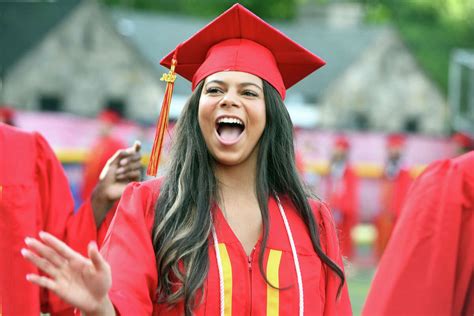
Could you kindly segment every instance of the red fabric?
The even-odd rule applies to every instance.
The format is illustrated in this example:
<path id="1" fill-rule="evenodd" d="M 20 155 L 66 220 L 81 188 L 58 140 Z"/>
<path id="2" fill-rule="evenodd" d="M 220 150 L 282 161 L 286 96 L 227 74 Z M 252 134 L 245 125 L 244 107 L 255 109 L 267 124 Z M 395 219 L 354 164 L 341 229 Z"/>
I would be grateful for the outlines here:
<path id="1" fill-rule="evenodd" d="M 395 224 L 399 216 L 405 199 L 412 180 L 409 170 L 402 168 L 394 179 L 390 179 L 386 177 L 382 178 L 380 202 L 381 210 L 375 220 L 375 226 L 377 230 L 377 238 L 375 244 L 375 253 L 378 258 L 380 258 L 388 242 Z"/>
<path id="2" fill-rule="evenodd" d="M 402 213 L 380 263 L 368 296 L 363 312 L 365 316 L 378 315 L 474 315 L 474 151 L 458 158 L 434 163 L 415 181 L 410 189 Z"/>
<path id="3" fill-rule="evenodd" d="M 404 135 L 400 134 L 393 134 L 389 136 L 387 140 L 387 144 L 389 148 L 399 148 L 403 146 L 405 144 L 406 138 Z"/>
<path id="4" fill-rule="evenodd" d="M 170 310 L 166 306 L 153 303 L 157 286 L 157 275 L 155 257 L 151 237 L 156 202 L 159 192 L 159 179 L 141 183 L 133 183 L 127 187 L 119 204 L 118 209 L 101 251 L 111 265 L 113 277 L 113 284 L 109 295 L 119 315 L 182 315 L 182 304 Z M 340 280 L 335 273 L 325 267 L 313 249 L 307 229 L 288 199 L 281 198 L 293 233 L 301 267 L 305 297 L 305 315 L 351 315 L 351 308 L 346 285 L 339 300 L 335 299 Z M 215 225 L 219 243 L 224 243 L 228 252 L 232 268 L 232 307 L 233 315 L 266 315 L 266 292 L 267 286 L 258 269 L 258 256 L 254 254 L 251 265 L 255 268 L 249 268 L 248 257 L 219 209 L 215 209 Z M 265 257 L 267 261 L 269 249 L 277 249 L 282 251 L 279 275 L 281 285 L 288 288 L 279 292 L 280 315 L 296 315 L 298 310 L 298 294 L 295 271 L 290 247 L 276 202 L 271 198 L 269 202 L 270 232 Z M 210 266 L 203 293 L 204 297 L 203 303 L 195 309 L 195 315 L 219 315 L 219 289 L 218 274 L 214 246 L 209 244 L 209 258 Z M 342 261 L 332 218 L 327 208 L 318 202 L 312 201 L 313 209 L 320 228 L 321 242 L 327 254 L 342 267 Z M 259 240 L 255 253 L 261 248 Z"/>
<path id="5" fill-rule="evenodd" d="M 21 256 L 20 251 L 24 244 L 24 238 L 28 236 L 37 237 L 39 230 L 48 231 L 64 241 L 85 255 L 88 242 L 96 239 L 96 231 L 92 209 L 89 201 L 82 205 L 77 214 L 73 215 L 73 201 L 66 176 L 54 153 L 42 136 L 36 133 L 28 133 L 0 123 L 0 249 L 0 287 L 2 315 L 39 315 L 40 311 L 55 315 L 60 312 L 72 315 L 72 309 L 51 293 L 44 290 L 40 291 L 38 287 L 26 281 L 25 277 L 27 273 L 38 273 L 38 270 Z"/>
<path id="6" fill-rule="evenodd" d="M 344 136 L 339 136 L 335 139 L 334 144 L 334 145 L 336 148 L 340 148 L 346 150 L 347 150 L 350 148 L 350 144 L 348 138 Z"/>
<path id="7" fill-rule="evenodd" d="M 15 116 L 15 110 L 12 108 L 8 106 L 3 106 L 3 104 L 0 108 L 0 122 L 5 122 L 9 124 L 12 122 Z"/>
<path id="8" fill-rule="evenodd" d="M 456 132 L 452 137 L 452 141 L 458 145 L 459 146 L 465 148 L 470 148 L 473 146 L 474 142 L 473 137 L 470 135 L 466 133 L 462 132 Z"/>
<path id="9" fill-rule="evenodd" d="M 87 199 L 91 194 L 98 182 L 100 174 L 109 159 L 114 155 L 117 150 L 126 148 L 126 144 L 122 142 L 122 141 L 111 136 L 102 136 L 93 145 L 87 160 L 84 166 L 83 180 L 81 194 L 83 200 Z"/>
<path id="10" fill-rule="evenodd" d="M 116 124 L 120 122 L 121 118 L 119 114 L 115 111 L 111 110 L 102 110 L 98 116 L 98 119 L 103 122 L 106 123 Z"/>
<path id="11" fill-rule="evenodd" d="M 341 179 L 336 179 L 330 175 L 327 178 L 327 189 L 328 187 L 327 197 L 328 203 L 336 222 L 336 227 L 338 229 L 342 255 L 352 259 L 354 252 L 354 247 L 351 235 L 352 228 L 357 224 L 358 214 L 358 180 L 354 169 L 349 165 L 347 165 Z"/>
<path id="12" fill-rule="evenodd" d="M 298 44 L 239 4 L 236 4 L 176 48 L 177 52 L 177 62 L 176 73 L 191 81 L 193 90 L 199 82 L 212 73 L 231 70 L 248 72 L 266 80 L 277 90 L 284 100 L 286 90 L 311 73 L 324 65 L 324 61 Z M 172 59 L 175 54 L 175 50 L 167 55 L 160 63 L 170 69 Z"/>

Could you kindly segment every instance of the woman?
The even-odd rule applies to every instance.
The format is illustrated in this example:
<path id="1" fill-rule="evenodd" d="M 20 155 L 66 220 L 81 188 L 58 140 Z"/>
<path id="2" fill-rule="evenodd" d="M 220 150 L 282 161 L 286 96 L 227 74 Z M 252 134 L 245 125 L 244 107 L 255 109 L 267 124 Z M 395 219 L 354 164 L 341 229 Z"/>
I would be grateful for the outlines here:
<path id="1" fill-rule="evenodd" d="M 49 274 L 49 278 L 29 275 L 28 280 L 52 290 L 88 315 L 159 315 L 245 315 L 346 315 L 351 313 L 334 224 L 326 205 L 308 197 L 297 175 L 293 145 L 291 120 L 283 103 L 285 90 L 325 63 L 240 5 L 235 5 L 163 59 L 162 63 L 192 82 L 194 91 L 178 122 L 168 171 L 165 179 L 133 184 L 124 193 L 100 254 L 94 245 L 90 246 L 89 259 L 80 256 L 52 236 L 43 233 L 40 241 L 29 242 L 29 247 L 43 258 L 25 249 L 25 257 Z"/>

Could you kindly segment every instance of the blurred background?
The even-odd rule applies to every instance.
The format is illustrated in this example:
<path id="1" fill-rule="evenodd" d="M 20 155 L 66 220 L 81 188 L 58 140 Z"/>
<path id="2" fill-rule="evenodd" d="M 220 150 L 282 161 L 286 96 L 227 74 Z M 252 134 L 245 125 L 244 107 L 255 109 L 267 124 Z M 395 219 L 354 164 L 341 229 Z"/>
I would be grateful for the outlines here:
<path id="1" fill-rule="evenodd" d="M 296 150 L 301 174 L 315 194 L 329 201 L 337 216 L 347 213 L 334 196 L 339 189 L 341 195 L 353 194 L 350 222 L 346 232 L 349 284 L 355 315 L 361 310 L 376 265 L 400 212 L 399 206 L 411 181 L 432 161 L 454 156 L 472 147 L 474 128 L 474 2 L 470 0 L 338 0 L 242 0 L 241 3 L 302 45 L 326 60 L 327 65 L 289 90 L 285 101 L 295 126 Z M 84 0 L 19 1 L 0 0 L 0 120 L 7 121 L 23 129 L 40 131 L 52 145 L 66 169 L 76 201 L 80 204 L 84 175 L 84 165 L 94 157 L 99 139 L 107 137 L 124 146 L 131 145 L 135 139 L 142 140 L 146 165 L 153 139 L 155 122 L 159 114 L 165 85 L 159 78 L 167 70 L 159 65 L 159 60 L 180 43 L 232 5 L 233 1 L 208 0 Z M 178 77 L 172 102 L 170 131 L 164 149 L 168 149 L 173 125 L 190 93 L 190 83 Z M 346 169 L 350 169 L 352 178 L 345 183 Z"/>

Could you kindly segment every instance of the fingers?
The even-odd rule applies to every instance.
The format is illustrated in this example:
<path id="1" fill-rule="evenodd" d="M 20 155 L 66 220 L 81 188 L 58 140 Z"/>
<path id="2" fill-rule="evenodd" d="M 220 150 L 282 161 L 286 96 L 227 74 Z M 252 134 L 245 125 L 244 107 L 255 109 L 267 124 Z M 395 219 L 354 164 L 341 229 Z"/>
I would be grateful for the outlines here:
<path id="1" fill-rule="evenodd" d="M 141 153 L 139 152 L 141 148 L 141 144 L 139 141 L 135 141 L 134 145 L 125 149 L 119 150 L 109 159 L 104 167 L 101 172 L 99 179 L 102 180 L 106 177 L 112 164 L 116 164 L 118 168 L 115 174 L 117 180 L 139 180 L 139 177 L 135 176 L 136 172 L 133 172 L 133 177 L 129 175 L 125 175 L 131 170 L 133 171 L 141 169 Z"/>
<path id="2" fill-rule="evenodd" d="M 32 283 L 36 284 L 40 286 L 51 290 L 54 291 L 56 287 L 56 283 L 51 279 L 47 277 L 34 274 L 27 274 L 26 277 L 27 280 Z"/>
<path id="3" fill-rule="evenodd" d="M 137 140 L 135 140 L 134 145 L 130 147 L 125 150 L 128 153 L 138 153 L 140 151 L 141 147 L 141 142 Z"/>
<path id="4" fill-rule="evenodd" d="M 50 234 L 46 232 L 40 232 L 39 235 L 41 239 L 46 245 L 50 247 L 67 260 L 78 260 L 86 264 L 87 259 L 72 249 L 66 244 L 57 238 Z"/>
<path id="5" fill-rule="evenodd" d="M 62 266 L 67 260 L 61 257 L 56 251 L 42 243 L 34 238 L 31 238 L 27 237 L 26 239 L 25 237 L 25 244 L 39 255 L 44 258 L 51 262 L 54 265 L 58 267 Z"/>
<path id="6" fill-rule="evenodd" d="M 90 242 L 88 246 L 88 253 L 89 257 L 91 260 L 93 265 L 97 271 L 107 271 L 109 270 L 109 266 L 108 264 L 102 256 L 99 251 L 96 243 L 94 242 Z"/>
<path id="7" fill-rule="evenodd" d="M 126 180 L 124 179 L 130 180 L 139 179 L 141 175 L 141 169 L 142 167 L 140 161 L 134 161 L 136 162 L 131 162 L 126 165 L 121 167 L 116 170 L 116 176 L 117 180 Z"/>
<path id="8" fill-rule="evenodd" d="M 39 269 L 53 278 L 55 278 L 58 274 L 57 268 L 49 261 L 37 255 L 31 251 L 24 248 L 21 251 L 21 253 L 25 259 L 26 259 L 35 265 Z"/>

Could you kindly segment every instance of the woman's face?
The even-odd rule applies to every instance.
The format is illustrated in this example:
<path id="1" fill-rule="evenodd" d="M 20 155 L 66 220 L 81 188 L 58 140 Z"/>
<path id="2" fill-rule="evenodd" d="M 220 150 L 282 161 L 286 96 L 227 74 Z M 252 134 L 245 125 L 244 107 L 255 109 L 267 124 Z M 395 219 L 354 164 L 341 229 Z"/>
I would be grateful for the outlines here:
<path id="1" fill-rule="evenodd" d="M 225 71 L 210 75 L 205 80 L 199 104 L 198 119 L 200 127 L 208 149 L 211 154 L 219 163 L 230 166 L 238 165 L 257 154 L 257 145 L 265 127 L 266 121 L 265 105 L 262 80 L 258 77 L 248 73 L 233 71 Z"/>

